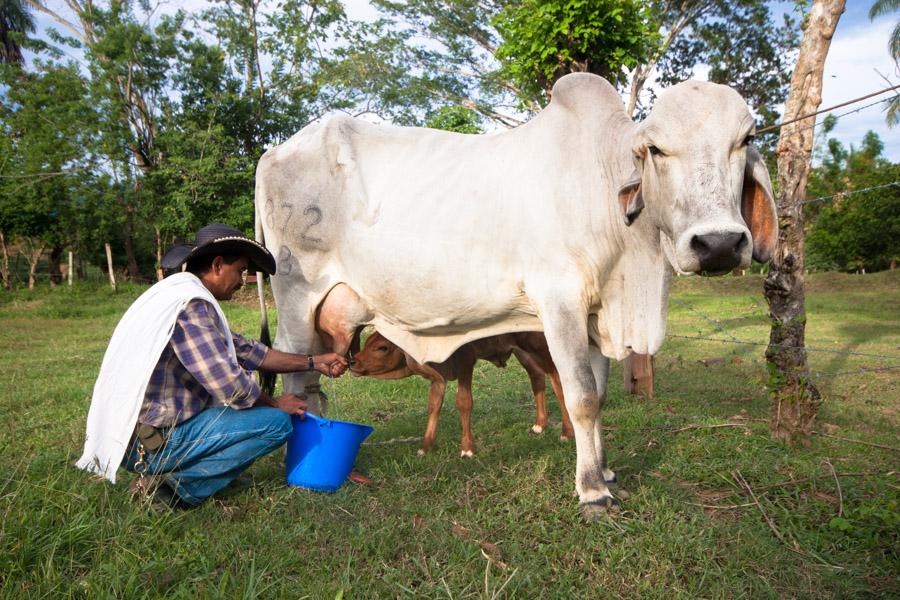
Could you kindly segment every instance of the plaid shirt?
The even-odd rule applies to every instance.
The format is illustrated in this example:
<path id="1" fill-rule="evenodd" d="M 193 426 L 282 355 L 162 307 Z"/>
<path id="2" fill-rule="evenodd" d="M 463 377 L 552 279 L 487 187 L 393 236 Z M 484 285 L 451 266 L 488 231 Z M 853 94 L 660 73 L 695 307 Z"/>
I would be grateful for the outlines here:
<path id="1" fill-rule="evenodd" d="M 224 332 L 215 309 L 206 300 L 191 300 L 177 318 L 171 339 L 163 351 L 149 381 L 138 421 L 159 428 L 165 428 L 179 424 L 212 405 L 223 405 L 238 409 L 250 408 L 259 397 L 260 388 L 248 371 L 258 369 L 268 350 L 265 345 L 232 333 L 237 359 L 236 363 L 229 352 Z"/>

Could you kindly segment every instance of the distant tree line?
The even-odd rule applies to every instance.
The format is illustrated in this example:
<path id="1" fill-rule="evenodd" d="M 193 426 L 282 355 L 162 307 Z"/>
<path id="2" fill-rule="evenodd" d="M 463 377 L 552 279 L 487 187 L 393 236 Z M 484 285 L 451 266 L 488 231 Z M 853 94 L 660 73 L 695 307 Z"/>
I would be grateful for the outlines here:
<path id="1" fill-rule="evenodd" d="M 252 232 L 255 165 L 263 152 L 330 111 L 339 110 L 405 125 L 424 125 L 468 133 L 519 124 L 546 105 L 553 82 L 566 73 L 583 70 L 605 76 L 623 92 L 628 112 L 642 118 L 660 87 L 691 76 L 698 63 L 709 65 L 709 79 L 736 87 L 756 110 L 761 124 L 776 120 L 773 108 L 784 101 L 799 31 L 795 18 L 776 23 L 762 0 L 541 0 L 455 0 L 451 2 L 373 0 L 380 17 L 367 23 L 351 20 L 339 0 L 213 0 L 203 11 L 160 14 L 145 0 L 64 0 L 63 5 L 35 0 L 4 0 L 0 7 L 0 237 L 3 285 L 11 287 L 9 252 L 14 244 L 30 260 L 32 275 L 42 257 L 49 261 L 50 280 L 59 282 L 64 252 L 71 250 L 88 263 L 105 266 L 104 243 L 112 244 L 115 265 L 134 281 L 157 278 L 161 253 L 177 238 L 189 237 L 200 225 L 218 220 Z M 814 182 L 818 191 L 841 190 L 896 173 L 869 137 L 860 150 L 829 146 Z M 815 245 L 824 263 L 839 268 L 880 268 L 896 260 L 896 248 L 876 251 L 859 241 L 851 261 L 837 261 L 827 248 L 841 247 L 847 221 L 863 217 L 850 209 L 847 201 L 820 208 L 819 219 L 836 232 Z M 50 19 L 55 25 L 35 34 L 35 15 Z M 757 141 L 769 153 L 776 135 Z M 651 68 L 659 75 L 651 86 Z"/>

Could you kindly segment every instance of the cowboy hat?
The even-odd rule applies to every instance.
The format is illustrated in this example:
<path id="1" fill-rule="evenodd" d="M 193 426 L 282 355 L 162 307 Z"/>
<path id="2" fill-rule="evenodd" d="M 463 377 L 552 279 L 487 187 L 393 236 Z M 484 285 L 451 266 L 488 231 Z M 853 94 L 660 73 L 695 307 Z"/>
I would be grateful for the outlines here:
<path id="1" fill-rule="evenodd" d="M 225 256 L 230 255 L 246 257 L 249 262 L 248 271 L 262 271 L 272 276 L 276 270 L 276 262 L 271 253 L 261 244 L 248 238 L 237 229 L 223 224 L 209 224 L 198 230 L 194 243 L 187 243 L 177 244 L 170 249 L 162 259 L 161 264 L 164 269 L 171 270 L 180 269 L 185 262 L 193 258 L 204 256 Z"/>

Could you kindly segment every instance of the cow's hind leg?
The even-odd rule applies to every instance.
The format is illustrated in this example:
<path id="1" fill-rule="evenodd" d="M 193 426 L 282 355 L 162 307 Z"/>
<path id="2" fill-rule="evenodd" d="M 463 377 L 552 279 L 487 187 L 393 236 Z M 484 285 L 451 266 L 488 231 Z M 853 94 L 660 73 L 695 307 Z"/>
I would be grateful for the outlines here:
<path id="1" fill-rule="evenodd" d="M 303 297 L 299 290 L 292 290 L 289 283 L 276 276 L 272 278 L 272 286 L 278 312 L 278 325 L 274 348 L 285 352 L 307 354 L 318 354 L 324 352 L 324 347 L 315 329 L 314 310 L 298 299 Z M 320 416 L 325 408 L 325 400 L 320 394 L 319 373 L 315 371 L 310 372 L 288 373 L 282 375 L 284 392 L 294 394 L 305 399 L 308 405 L 308 412 Z"/>
<path id="2" fill-rule="evenodd" d="M 597 439 L 599 412 L 599 397 L 589 352 L 586 318 L 582 307 L 567 308 L 564 303 L 552 298 L 542 306 L 541 315 L 550 352 L 560 375 L 567 409 L 572 420 L 576 443 L 577 459 L 575 486 L 585 519 L 594 520 L 599 518 L 610 509 L 618 506 L 618 501 L 613 497 L 606 484 L 602 471 L 601 457 L 597 451 Z"/>

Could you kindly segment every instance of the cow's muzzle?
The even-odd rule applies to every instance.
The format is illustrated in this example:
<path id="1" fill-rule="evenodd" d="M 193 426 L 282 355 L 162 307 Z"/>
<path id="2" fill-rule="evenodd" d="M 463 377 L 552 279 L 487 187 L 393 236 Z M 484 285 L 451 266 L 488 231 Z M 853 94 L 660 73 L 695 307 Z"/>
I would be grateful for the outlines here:
<path id="1" fill-rule="evenodd" d="M 714 232 L 691 236 L 690 247 L 699 262 L 699 271 L 712 274 L 718 274 L 729 271 L 741 265 L 749 243 L 749 239 L 745 232 Z"/>

